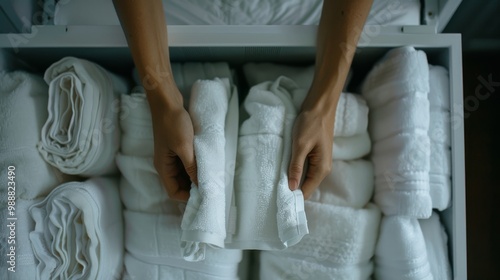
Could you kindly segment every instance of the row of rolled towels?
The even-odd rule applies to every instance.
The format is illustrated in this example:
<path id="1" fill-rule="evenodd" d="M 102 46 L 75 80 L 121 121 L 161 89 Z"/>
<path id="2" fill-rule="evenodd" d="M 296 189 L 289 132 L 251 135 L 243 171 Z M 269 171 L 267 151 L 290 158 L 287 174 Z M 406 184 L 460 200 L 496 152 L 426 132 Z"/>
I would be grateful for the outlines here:
<path id="1" fill-rule="evenodd" d="M 243 68 L 250 90 L 239 111 L 237 90 L 232 81 L 231 71 L 227 63 L 195 63 L 173 64 L 174 77 L 185 98 L 195 129 L 195 152 L 204 155 L 197 163 L 208 171 L 201 175 L 199 188 L 193 188 L 187 205 L 168 200 L 153 166 L 153 142 L 150 111 L 144 93 L 139 89 L 129 94 L 128 82 L 95 64 L 82 59 L 66 58 L 54 64 L 46 71 L 44 79 L 24 72 L 1 73 L 2 136 L 0 151 L 2 158 L 2 181 L 9 164 L 15 166 L 17 174 L 17 271 L 1 279 L 58 278 L 110 279 L 123 277 L 129 279 L 245 279 L 249 274 L 249 261 L 242 249 L 258 249 L 259 269 L 250 278 L 349 279 L 368 279 L 372 274 L 378 279 L 451 279 L 447 250 L 446 235 L 433 208 L 443 211 L 450 203 L 449 145 L 449 124 L 445 121 L 449 106 L 448 78 L 445 68 L 429 66 L 424 53 L 408 47 L 391 50 L 369 73 L 362 87 L 362 95 L 343 93 L 338 105 L 334 135 L 333 169 L 310 199 L 304 202 L 300 192 L 287 191 L 285 164 L 289 158 L 290 132 L 294 117 L 312 81 L 314 67 L 294 67 L 272 64 L 247 64 Z M 2 235 L 2 256 L 6 256 L 6 237 Z M 107 176 L 118 171 L 122 174 L 120 179 Z M 74 175 L 92 178 L 77 181 Z M 437 160 L 441 161 L 439 166 L 430 166 Z M 416 144 L 412 135 L 422 140 Z M 1 209 L 2 217 L 8 212 Z"/>

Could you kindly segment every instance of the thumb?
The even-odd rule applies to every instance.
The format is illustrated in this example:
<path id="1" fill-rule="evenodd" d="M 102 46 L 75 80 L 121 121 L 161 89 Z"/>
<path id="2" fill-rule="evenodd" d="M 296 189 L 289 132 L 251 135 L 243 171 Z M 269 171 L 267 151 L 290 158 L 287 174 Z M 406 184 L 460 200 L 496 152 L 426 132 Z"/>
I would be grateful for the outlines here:
<path id="1" fill-rule="evenodd" d="M 288 181 L 290 190 L 295 190 L 299 188 L 299 183 L 302 177 L 304 170 L 304 166 L 306 158 L 308 152 L 305 148 L 301 148 L 297 145 L 293 145 L 291 159 L 289 166 L 288 173 Z"/>
<path id="2" fill-rule="evenodd" d="M 184 149 L 182 153 L 178 153 L 177 155 L 180 159 L 183 165 L 186 172 L 193 183 L 197 186 L 198 186 L 197 172 L 197 167 L 194 153 L 194 149 L 193 147 L 189 147 L 189 148 Z"/>

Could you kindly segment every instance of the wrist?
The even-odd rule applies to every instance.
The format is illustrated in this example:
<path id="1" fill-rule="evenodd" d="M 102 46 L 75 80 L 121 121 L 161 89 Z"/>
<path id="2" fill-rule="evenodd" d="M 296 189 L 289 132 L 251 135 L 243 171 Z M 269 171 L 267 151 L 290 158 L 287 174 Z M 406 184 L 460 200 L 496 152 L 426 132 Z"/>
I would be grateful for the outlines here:
<path id="1" fill-rule="evenodd" d="M 182 96 L 175 84 L 165 85 L 164 84 L 159 86 L 154 89 L 146 90 L 147 99 L 151 109 L 152 114 L 155 115 L 156 113 L 177 111 L 183 109 L 184 109 L 183 97 Z"/>

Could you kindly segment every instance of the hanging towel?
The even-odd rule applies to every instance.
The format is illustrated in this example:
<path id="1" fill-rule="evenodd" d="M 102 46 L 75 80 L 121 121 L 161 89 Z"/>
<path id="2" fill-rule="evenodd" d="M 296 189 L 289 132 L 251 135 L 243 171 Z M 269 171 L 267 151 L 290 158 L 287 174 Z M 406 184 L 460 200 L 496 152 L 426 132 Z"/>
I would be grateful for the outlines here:
<path id="1" fill-rule="evenodd" d="M 373 204 L 368 204 L 364 209 L 357 209 L 349 207 L 344 207 L 309 201 L 305 201 L 305 207 L 309 223 L 310 234 L 306 236 L 296 245 L 281 251 L 264 251 L 260 253 L 260 273 L 261 279 L 286 279 L 299 276 L 305 279 L 368 279 L 373 271 L 373 264 L 371 260 L 374 254 L 380 218 L 380 210 Z"/>
<path id="2" fill-rule="evenodd" d="M 48 118 L 42 130 L 42 135 L 39 150 L 45 160 L 65 173 L 87 176 L 95 176 L 114 173 L 117 171 L 114 159 L 115 153 L 119 150 L 120 132 L 118 125 L 119 95 L 128 92 L 126 81 L 92 62 L 72 57 L 66 57 L 53 64 L 46 70 L 44 78 L 49 86 Z"/>
<path id="3" fill-rule="evenodd" d="M 281 77 L 273 82 L 266 82 L 252 87 L 243 105 L 250 116 L 240 127 L 236 173 L 235 178 L 235 192 L 237 209 L 237 231 L 232 243 L 227 246 L 248 249 L 261 249 L 265 250 L 282 249 L 296 244 L 308 232 L 303 203 L 303 196 L 301 190 L 291 191 L 288 186 L 287 172 L 291 153 L 291 133 L 296 111 L 291 101 L 290 92 L 298 87 L 292 80 L 285 77 Z"/>
<path id="4" fill-rule="evenodd" d="M 375 270 L 374 275 L 376 279 L 393 280 L 431 280 L 435 279 L 432 275 L 428 257 L 427 256 L 425 240 L 418 220 L 410 217 L 396 216 L 386 216 L 382 218 L 380 226 L 380 233 L 375 252 Z"/>
<path id="5" fill-rule="evenodd" d="M 130 225 L 126 227 L 126 249 L 127 253 L 125 257 L 125 279 L 237 279 L 238 264 L 242 259 L 242 250 L 217 249 L 208 246 L 205 251 L 205 259 L 195 263 L 184 260 L 180 248 L 182 231 L 180 227 L 182 217 L 175 215 L 160 215 L 135 212 L 124 210 L 125 224 Z"/>
<path id="6" fill-rule="evenodd" d="M 450 96 L 448 70 L 441 66 L 435 66 L 429 65 L 429 77 L 430 89 L 428 98 L 430 105 L 430 124 L 428 134 L 431 142 L 430 177 L 430 193 L 432 200 L 433 208 L 441 210 L 448 208 L 451 202 L 451 135 L 450 102 Z"/>
<path id="7" fill-rule="evenodd" d="M 422 219 L 418 221 L 420 225 L 425 242 L 426 249 L 431 271 L 434 279 L 451 280 L 452 278 L 452 272 L 448 256 L 448 245 L 447 247 L 448 238 L 444 228 L 441 223 L 437 212 L 433 212 L 432 216 L 428 219 Z"/>
<path id="8" fill-rule="evenodd" d="M 113 279 L 120 278 L 122 273 L 124 243 L 123 242 L 123 227 L 121 203 L 119 197 L 117 179 L 102 177 L 96 177 L 83 182 L 71 182 L 61 185 L 55 189 L 41 202 L 33 205 L 29 209 L 30 214 L 35 223 L 35 229 L 28 234 L 38 263 L 36 269 L 37 279 Z"/>
<path id="9" fill-rule="evenodd" d="M 0 179 L 6 187 L 0 188 L 0 200 L 4 206 L 7 196 L 9 177 L 13 177 L 12 181 L 15 185 L 16 197 L 24 199 L 32 199 L 45 196 L 55 187 L 69 178 L 44 161 L 36 148 L 44 122 L 47 118 L 48 87 L 40 76 L 21 71 L 9 72 L 0 72 L 0 135 L 3 135 L 0 139 Z M 10 166 L 15 176 L 9 176 L 9 166 Z"/>

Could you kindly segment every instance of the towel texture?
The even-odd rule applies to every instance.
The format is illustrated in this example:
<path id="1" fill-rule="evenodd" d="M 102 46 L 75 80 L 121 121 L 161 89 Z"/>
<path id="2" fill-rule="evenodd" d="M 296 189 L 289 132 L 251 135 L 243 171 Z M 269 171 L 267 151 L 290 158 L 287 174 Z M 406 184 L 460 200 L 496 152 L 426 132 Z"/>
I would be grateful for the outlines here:
<path id="1" fill-rule="evenodd" d="M 291 191 L 288 187 L 287 171 L 291 153 L 291 135 L 293 123 L 296 116 L 296 110 L 292 103 L 290 92 L 297 88 L 296 84 L 291 80 L 285 77 L 281 77 L 273 82 L 266 82 L 252 87 L 244 103 L 245 108 L 250 116 L 240 127 L 235 185 L 236 204 L 238 208 L 237 225 L 238 231 L 231 246 L 250 249 L 282 249 L 295 244 L 308 232 L 305 214 L 303 207 L 303 196 L 301 190 Z"/>
<path id="2" fill-rule="evenodd" d="M 264 251 L 260 253 L 260 279 L 287 279 L 295 277 L 301 277 L 301 279 L 368 279 L 373 271 L 373 264 L 371 259 L 374 254 L 380 218 L 380 210 L 373 204 L 368 204 L 364 209 L 358 209 L 307 201 L 305 205 L 310 230 L 310 234 L 306 236 L 296 245 L 282 251 L 270 252 Z"/>
<path id="3" fill-rule="evenodd" d="M 431 142 L 430 161 L 430 193 L 432 200 L 433 208 L 440 210 L 447 209 L 451 202 L 451 139 L 449 97 L 450 96 L 448 70 L 441 66 L 435 66 L 429 65 L 429 77 L 430 89 L 428 98 L 430 105 L 430 125 L 428 133 Z"/>
<path id="4" fill-rule="evenodd" d="M 391 50 L 378 62 L 368 74 L 362 85 L 362 92 L 370 108 L 370 124 L 369 129 L 370 135 L 374 142 L 371 156 L 375 169 L 375 190 L 374 201 L 378 204 L 385 215 L 401 215 L 419 218 L 426 218 L 430 216 L 432 211 L 432 202 L 430 194 L 429 180 L 431 145 L 428 134 L 429 126 L 429 68 L 425 53 L 416 50 L 412 47 L 403 47 Z"/>
<path id="5" fill-rule="evenodd" d="M 121 277 L 123 261 L 123 227 L 121 203 L 119 199 L 118 188 L 118 180 L 104 177 L 96 177 L 83 182 L 71 182 L 61 185 L 55 189 L 41 202 L 31 206 L 29 210 L 31 216 L 35 222 L 35 228 L 29 235 L 38 264 L 36 268 L 37 279 L 116 279 Z"/>
<path id="6" fill-rule="evenodd" d="M 439 278 L 433 278 L 427 255 L 424 237 L 418 220 L 410 217 L 396 216 L 384 216 L 380 225 L 380 235 L 377 244 L 375 254 L 375 270 L 374 275 L 376 279 L 399 280 L 406 280 L 415 279 L 424 280 L 441 279 Z"/>
<path id="7" fill-rule="evenodd" d="M 3 135 L 0 139 L 0 180 L 5 184 L 5 188 L 0 188 L 0 200 L 2 207 L 6 204 L 9 178 L 8 167 L 12 165 L 15 179 L 11 180 L 15 186 L 16 196 L 27 200 L 45 196 L 54 188 L 68 178 L 55 168 L 45 162 L 35 147 L 40 139 L 40 133 L 47 117 L 48 87 L 41 77 L 22 71 L 9 72 L 0 72 L 0 135 Z"/>
<path id="8" fill-rule="evenodd" d="M 420 225 L 425 242 L 426 249 L 431 271 L 434 279 L 452 280 L 452 272 L 449 259 L 448 258 L 448 245 L 447 247 L 448 238 L 444 228 L 441 223 L 437 212 L 433 212 L 432 216 L 428 219 L 422 219 L 418 221 Z"/>
<path id="9" fill-rule="evenodd" d="M 114 173 L 117 169 L 114 161 L 114 157 L 119 148 L 120 130 L 118 129 L 119 95 L 128 91 L 127 82 L 94 63 L 89 61 L 72 57 L 66 57 L 51 65 L 45 72 L 44 79 L 49 85 L 48 119 L 43 127 L 39 150 L 45 160 L 63 172 L 69 174 L 77 174 L 87 176 L 95 176 Z"/>

